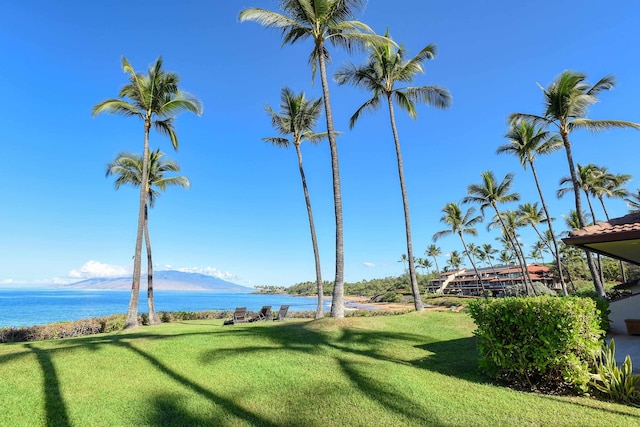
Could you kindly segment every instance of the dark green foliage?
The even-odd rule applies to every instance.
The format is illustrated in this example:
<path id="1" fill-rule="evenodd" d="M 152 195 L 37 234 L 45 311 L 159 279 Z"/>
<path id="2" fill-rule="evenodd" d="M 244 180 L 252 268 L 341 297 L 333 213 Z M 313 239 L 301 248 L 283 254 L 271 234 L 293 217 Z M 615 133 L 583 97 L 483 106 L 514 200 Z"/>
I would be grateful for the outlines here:
<path id="1" fill-rule="evenodd" d="M 636 406 L 640 406 L 640 375 L 634 375 L 633 372 L 632 362 L 628 354 L 621 367 L 618 367 L 615 357 L 615 343 L 612 338 L 609 344 L 604 344 L 596 366 L 595 373 L 591 375 L 592 380 L 591 384 L 597 391 L 600 395 L 614 401 L 629 404 Z"/>
<path id="2" fill-rule="evenodd" d="M 517 284 L 510 286 L 506 287 L 505 292 L 505 296 L 510 296 L 514 297 L 523 296 L 527 296 L 527 292 L 523 284 Z M 558 293 L 539 282 L 535 282 L 532 284 L 536 295 L 549 295 L 554 296 Z"/>
<path id="3" fill-rule="evenodd" d="M 589 379 L 589 364 L 593 362 L 600 350 L 603 331 L 600 327 L 600 316 L 593 299 L 576 297 L 560 298 L 545 296 L 527 298 L 507 298 L 492 300 L 478 299 L 469 303 L 469 310 L 477 326 L 476 332 L 481 368 L 491 376 L 515 386 L 534 390 L 565 391 L 587 391 Z"/>
<path id="4" fill-rule="evenodd" d="M 353 295 L 369 297 L 384 295 L 391 299 L 383 299 L 379 301 L 394 302 L 400 301 L 403 295 L 411 295 L 408 276 L 404 275 L 397 277 L 388 277 L 379 279 L 365 280 L 353 283 L 344 283 L 344 295 Z M 285 289 L 286 294 L 306 296 L 316 295 L 316 282 L 302 282 Z M 331 295 L 333 291 L 333 283 L 325 281 L 323 284 L 323 291 L 324 295 Z M 422 276 L 419 275 L 419 280 L 422 281 Z M 396 293 L 402 294 L 396 298 Z"/>

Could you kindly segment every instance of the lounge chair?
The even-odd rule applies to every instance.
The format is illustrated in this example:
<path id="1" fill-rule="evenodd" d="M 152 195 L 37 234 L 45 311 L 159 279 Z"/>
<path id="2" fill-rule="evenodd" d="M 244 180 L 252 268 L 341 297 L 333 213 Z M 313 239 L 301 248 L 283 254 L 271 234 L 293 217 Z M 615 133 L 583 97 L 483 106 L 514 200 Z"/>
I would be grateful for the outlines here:
<path id="1" fill-rule="evenodd" d="M 247 311 L 246 307 L 236 307 L 235 311 L 234 311 L 232 319 L 227 320 L 222 324 L 227 325 L 229 325 L 239 323 L 244 323 L 248 322 L 247 315 Z"/>
<path id="2" fill-rule="evenodd" d="M 282 305 L 279 310 L 278 313 L 277 318 L 272 319 L 274 320 L 278 320 L 280 321 L 284 320 L 287 314 L 289 307 L 289 305 Z"/>
<path id="3" fill-rule="evenodd" d="M 271 310 L 271 306 L 263 306 L 259 312 L 249 321 L 253 322 L 263 320 L 270 320 L 272 319 Z"/>

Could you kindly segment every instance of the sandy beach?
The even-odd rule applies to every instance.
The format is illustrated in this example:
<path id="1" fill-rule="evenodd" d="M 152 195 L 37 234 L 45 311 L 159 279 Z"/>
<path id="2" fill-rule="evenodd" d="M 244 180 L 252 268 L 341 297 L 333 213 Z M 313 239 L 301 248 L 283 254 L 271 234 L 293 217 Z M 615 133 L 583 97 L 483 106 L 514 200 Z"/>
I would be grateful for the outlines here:
<path id="1" fill-rule="evenodd" d="M 345 303 L 345 309 L 350 310 L 362 309 L 379 310 L 388 310 L 392 311 L 399 310 L 413 310 L 415 306 L 411 303 L 406 304 L 402 303 L 374 302 L 370 302 L 368 297 L 346 296 L 344 297 Z M 429 306 L 424 307 L 425 309 L 434 310 L 461 311 L 464 307 L 460 306 L 453 308 L 442 306 Z"/>

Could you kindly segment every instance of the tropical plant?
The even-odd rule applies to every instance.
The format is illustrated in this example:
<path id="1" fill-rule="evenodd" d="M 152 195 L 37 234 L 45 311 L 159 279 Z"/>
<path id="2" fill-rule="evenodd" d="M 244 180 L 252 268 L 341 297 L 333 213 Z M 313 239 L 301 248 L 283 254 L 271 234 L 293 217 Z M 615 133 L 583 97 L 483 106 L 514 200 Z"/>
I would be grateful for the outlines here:
<path id="1" fill-rule="evenodd" d="M 148 283 L 147 288 L 148 314 L 149 324 L 158 324 L 162 322 L 156 312 L 155 307 L 153 289 L 153 267 L 152 254 L 148 223 L 148 207 L 154 207 L 157 196 L 169 186 L 176 186 L 189 189 L 189 181 L 186 177 L 180 176 L 165 177 L 166 173 L 171 172 L 176 173 L 180 172 L 180 167 L 175 161 L 163 160 L 164 154 L 158 149 L 149 152 L 147 182 L 148 203 L 145 203 L 144 228 L 144 236 L 146 244 L 147 260 L 147 279 Z M 117 155 L 115 159 L 107 165 L 106 176 L 116 175 L 114 183 L 116 191 L 123 185 L 131 185 L 137 187 L 142 184 L 142 168 L 143 160 L 141 156 L 137 154 L 122 152 Z"/>
<path id="2" fill-rule="evenodd" d="M 571 144 L 569 136 L 572 131 L 578 129 L 583 129 L 593 132 L 597 132 L 612 128 L 631 128 L 640 129 L 640 124 L 626 121 L 614 120 L 594 120 L 586 118 L 589 106 L 598 102 L 598 95 L 603 91 L 612 89 L 615 85 L 615 80 L 613 76 L 605 76 L 592 86 L 586 82 L 586 75 L 572 71 L 564 71 L 546 89 L 541 87 L 544 97 L 545 108 L 542 115 L 515 113 L 509 116 L 512 123 L 522 120 L 535 124 L 554 125 L 563 142 L 573 186 L 576 212 L 578 216 L 580 227 L 586 226 L 586 220 L 583 213 L 578 176 L 575 169 Z M 605 298 L 605 290 L 594 263 L 590 252 L 587 252 L 587 260 L 596 292 L 600 298 Z"/>
<path id="3" fill-rule="evenodd" d="M 440 248 L 434 244 L 430 244 L 427 248 L 425 252 L 425 255 L 430 256 L 433 258 L 436 268 L 437 273 L 438 275 L 440 274 L 440 270 L 438 265 L 437 258 L 439 256 L 442 254 L 441 248 Z"/>
<path id="4" fill-rule="evenodd" d="M 468 257 L 471 263 L 480 285 L 483 291 L 486 291 L 481 276 L 479 273 L 464 238 L 464 234 L 468 234 L 473 236 L 477 236 L 477 231 L 474 225 L 482 221 L 481 215 L 474 216 L 475 210 L 472 206 L 463 214 L 460 205 L 451 201 L 442 208 L 443 215 L 440 220 L 451 228 L 436 232 L 433 236 L 433 240 L 435 241 L 444 236 L 451 234 L 457 234 L 461 240 L 464 250 Z"/>
<path id="5" fill-rule="evenodd" d="M 284 87 L 281 91 L 280 113 L 267 106 L 265 111 L 270 115 L 273 127 L 283 136 L 290 136 L 290 139 L 281 136 L 264 138 L 262 139 L 277 146 L 287 148 L 292 144 L 295 148 L 307 211 L 315 263 L 317 294 L 316 318 L 324 318 L 323 287 L 320 259 L 311 203 L 303 166 L 301 147 L 303 140 L 315 144 L 326 138 L 326 133 L 315 133 L 313 129 L 316 125 L 322 109 L 322 99 L 311 99 L 307 100 L 304 93 L 294 94 L 292 90 Z"/>
<path id="6" fill-rule="evenodd" d="M 447 108 L 451 103 L 451 95 L 447 90 L 439 86 L 396 87 L 397 83 L 411 83 L 416 75 L 423 72 L 422 62 L 434 58 L 436 54 L 436 46 L 432 44 L 427 45 L 413 58 L 406 60 L 404 48 L 391 45 L 391 44 L 369 44 L 369 59 L 364 65 L 357 66 L 351 63 L 338 70 L 334 76 L 338 84 L 351 84 L 369 91 L 373 95 L 359 107 L 349 120 L 351 129 L 363 112 L 374 110 L 380 107 L 382 100 L 386 101 L 395 147 L 399 179 L 404 211 L 406 242 L 409 261 L 409 273 L 416 311 L 423 310 L 414 265 L 412 260 L 413 255 L 409 207 L 400 142 L 395 119 L 394 102 L 414 119 L 417 117 L 415 102 L 423 102 L 438 108 Z M 387 30 L 385 37 L 391 39 Z"/>
<path id="7" fill-rule="evenodd" d="M 495 211 L 497 218 L 501 224 L 505 236 L 510 242 L 516 256 L 520 265 L 525 286 L 529 286 L 533 289 L 525 259 L 517 240 L 516 236 L 512 234 L 506 225 L 502 216 L 498 208 L 498 203 L 513 202 L 519 200 L 519 193 L 509 193 L 513 178 L 513 174 L 510 173 L 505 176 L 502 181 L 498 184 L 492 171 L 486 171 L 481 173 L 482 183 L 469 185 L 467 189 L 467 196 L 463 199 L 463 203 L 478 203 L 483 214 L 486 207 L 492 207 Z"/>
<path id="8" fill-rule="evenodd" d="M 615 357 L 615 343 L 613 337 L 609 343 L 603 343 L 603 347 L 596 365 L 596 372 L 591 375 L 591 385 L 602 394 L 614 401 L 640 406 L 640 375 L 634 374 L 632 362 L 630 356 L 626 355 L 622 366 L 618 366 Z"/>
<path id="9" fill-rule="evenodd" d="M 331 59 L 327 47 L 327 43 L 350 50 L 353 48 L 362 47 L 367 43 L 389 43 L 388 39 L 374 34 L 366 24 L 352 19 L 355 12 L 363 9 L 366 3 L 362 0 L 281 0 L 280 5 L 281 13 L 258 8 L 251 8 L 240 11 L 239 22 L 252 21 L 269 28 L 275 28 L 282 32 L 283 44 L 293 44 L 301 40 L 310 39 L 313 43 L 313 48 L 309 57 L 309 63 L 312 68 L 312 81 L 315 77 L 316 71 L 319 67 L 322 88 L 328 139 L 330 148 L 336 228 L 336 270 L 331 310 L 331 317 L 344 317 L 344 254 L 342 205 L 336 133 L 334 127 L 326 69 L 326 64 Z"/>
<path id="10" fill-rule="evenodd" d="M 498 154 L 505 153 L 517 156 L 523 169 L 526 169 L 529 164 L 536 185 L 544 213 L 547 225 L 551 235 L 550 241 L 553 245 L 552 251 L 558 272 L 562 290 L 564 295 L 568 295 L 566 284 L 563 276 L 558 244 L 556 234 L 553 228 L 553 222 L 550 215 L 538 177 L 536 168 L 534 163 L 538 155 L 546 155 L 554 152 L 562 148 L 562 139 L 557 135 L 552 135 L 541 127 L 523 120 L 511 123 L 510 128 L 505 138 L 509 139 L 509 143 L 500 146 L 497 150 Z"/>
<path id="11" fill-rule="evenodd" d="M 175 150 L 178 148 L 178 139 L 173 122 L 176 115 L 181 112 L 188 111 L 200 115 L 202 111 L 202 104 L 198 99 L 178 88 L 179 77 L 176 73 L 162 71 L 162 59 L 158 58 L 149 68 L 147 75 L 138 74 L 124 56 L 122 62 L 123 71 L 128 74 L 129 81 L 121 90 L 118 98 L 106 100 L 95 105 L 92 111 L 93 116 L 103 113 L 119 114 L 129 117 L 138 117 L 143 121 L 144 129 L 144 139 L 142 157 L 142 163 L 137 234 L 135 248 L 132 287 L 125 328 L 131 328 L 139 326 L 137 316 L 141 270 L 141 258 L 145 211 L 145 206 L 148 195 L 147 190 L 149 147 L 149 134 L 152 127 L 169 137 Z"/>

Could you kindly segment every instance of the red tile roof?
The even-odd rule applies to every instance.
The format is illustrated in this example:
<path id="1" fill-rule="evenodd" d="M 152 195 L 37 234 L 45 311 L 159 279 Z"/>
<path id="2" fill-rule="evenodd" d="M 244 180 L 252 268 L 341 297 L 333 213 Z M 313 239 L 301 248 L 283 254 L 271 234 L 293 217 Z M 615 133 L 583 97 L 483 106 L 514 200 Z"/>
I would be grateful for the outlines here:
<path id="1" fill-rule="evenodd" d="M 606 222 L 602 222 L 570 232 L 569 237 L 562 240 L 568 244 L 583 244 L 603 242 L 626 240 L 636 239 L 640 238 L 640 212 L 635 212 L 624 216 L 611 219 Z"/>

